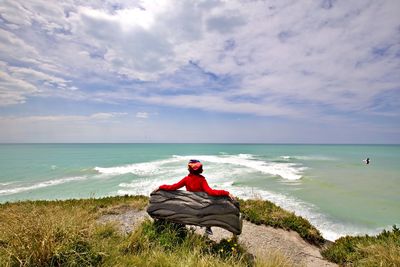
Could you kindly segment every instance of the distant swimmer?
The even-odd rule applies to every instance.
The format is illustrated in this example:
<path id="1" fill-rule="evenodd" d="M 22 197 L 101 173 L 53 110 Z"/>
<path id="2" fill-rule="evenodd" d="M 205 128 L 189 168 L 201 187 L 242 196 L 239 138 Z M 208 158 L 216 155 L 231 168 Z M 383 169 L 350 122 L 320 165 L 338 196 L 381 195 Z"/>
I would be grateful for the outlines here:
<path id="1" fill-rule="evenodd" d="M 370 160 L 371 159 L 367 158 L 363 161 L 368 165 L 370 162 Z"/>

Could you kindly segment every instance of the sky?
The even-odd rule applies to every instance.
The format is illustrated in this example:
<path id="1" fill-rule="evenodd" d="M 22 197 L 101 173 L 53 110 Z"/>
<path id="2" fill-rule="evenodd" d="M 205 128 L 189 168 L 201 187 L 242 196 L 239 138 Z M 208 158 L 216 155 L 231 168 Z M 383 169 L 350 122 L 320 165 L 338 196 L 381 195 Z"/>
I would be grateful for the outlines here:
<path id="1" fill-rule="evenodd" d="M 0 5 L 0 142 L 155 142 L 212 143 L 400 143 L 400 15 L 400 0 L 364 0 L 346 1 L 332 0 L 220 1 L 216 0 L 194 1 L 152 1 L 117 0 L 95 1 L 1 0 Z"/>

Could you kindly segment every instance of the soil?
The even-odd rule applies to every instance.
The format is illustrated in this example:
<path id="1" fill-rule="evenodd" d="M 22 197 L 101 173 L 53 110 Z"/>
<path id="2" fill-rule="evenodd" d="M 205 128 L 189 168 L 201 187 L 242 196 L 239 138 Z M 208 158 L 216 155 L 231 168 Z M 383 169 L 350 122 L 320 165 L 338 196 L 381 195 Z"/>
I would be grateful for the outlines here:
<path id="1" fill-rule="evenodd" d="M 326 260 L 320 255 L 320 248 L 306 242 L 295 231 L 288 231 L 267 226 L 253 224 L 247 221 L 243 221 L 242 235 L 238 236 L 239 243 L 246 248 L 248 252 L 254 255 L 266 255 L 269 253 L 277 251 L 289 258 L 297 266 L 321 267 L 326 266 L 338 266 Z M 127 234 L 131 232 L 146 219 L 151 219 L 145 210 L 126 209 L 118 210 L 114 213 L 101 216 L 98 221 L 101 223 L 112 222 L 116 223 L 122 233 Z M 217 242 L 224 238 L 231 238 L 233 234 L 223 229 L 216 227 L 212 227 L 213 234 L 208 237 Z M 198 227 L 194 227 L 197 233 L 203 235 L 205 228 Z"/>

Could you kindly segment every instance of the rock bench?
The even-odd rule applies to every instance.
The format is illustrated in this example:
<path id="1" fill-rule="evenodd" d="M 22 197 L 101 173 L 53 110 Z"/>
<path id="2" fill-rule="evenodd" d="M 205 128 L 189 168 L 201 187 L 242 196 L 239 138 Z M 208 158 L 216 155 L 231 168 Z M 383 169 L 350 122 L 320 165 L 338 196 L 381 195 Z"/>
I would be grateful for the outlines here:
<path id="1" fill-rule="evenodd" d="M 242 228 L 242 220 L 240 212 L 239 203 L 236 201 L 224 196 L 219 197 L 211 196 L 203 192 L 190 192 L 181 190 L 171 191 L 158 190 L 150 194 L 150 202 L 147 211 L 150 216 L 155 219 L 164 219 L 173 222 L 188 225 L 194 225 L 206 227 L 214 226 L 223 228 L 231 232 L 236 235 L 240 235 Z"/>

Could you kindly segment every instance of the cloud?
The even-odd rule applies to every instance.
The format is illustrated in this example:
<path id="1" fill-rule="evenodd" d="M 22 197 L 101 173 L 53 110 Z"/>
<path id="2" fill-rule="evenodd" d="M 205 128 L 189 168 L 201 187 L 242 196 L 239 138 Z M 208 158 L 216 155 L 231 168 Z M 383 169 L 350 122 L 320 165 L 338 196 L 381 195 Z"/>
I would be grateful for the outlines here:
<path id="1" fill-rule="evenodd" d="M 319 1 L 303 3 L 292 1 L 267 2 L 263 1 L 144 1 L 96 1 L 88 3 L 79 1 L 61 1 L 49 3 L 39 0 L 27 2 L 5 0 L 0 9 L 4 24 L 0 29 L 0 58 L 3 62 L 0 102 L 2 106 L 27 102 L 28 96 L 43 97 L 63 97 L 73 100 L 124 103 L 131 101 L 152 105 L 197 109 L 215 112 L 298 118 L 340 116 L 346 112 L 384 114 L 398 115 L 397 109 L 385 110 L 388 92 L 397 92 L 400 84 L 400 60 L 399 3 L 394 1 L 367 1 L 362 3 L 337 1 Z"/>
<path id="2" fill-rule="evenodd" d="M 150 116 L 149 115 L 147 112 L 137 112 L 136 115 L 137 118 L 146 119 Z"/>
<path id="3" fill-rule="evenodd" d="M 0 61 L 0 106 L 6 106 L 26 102 L 27 97 L 31 96 L 35 96 L 46 93 L 49 94 L 49 90 L 77 90 L 78 88 L 69 85 L 70 81 L 64 79 L 42 71 L 21 67 L 11 67 L 5 62 Z"/>
<path id="4" fill-rule="evenodd" d="M 74 122 L 72 123 L 91 122 L 111 121 L 114 119 L 126 116 L 129 113 L 119 112 L 112 112 L 110 113 L 104 112 L 100 113 L 96 113 L 89 115 L 52 115 L 42 116 L 38 115 L 34 116 L 0 116 L 0 123 L 35 123 L 39 122 L 52 123 L 57 123 Z"/>
<path id="5" fill-rule="evenodd" d="M 245 25 L 245 21 L 243 17 L 239 16 L 235 16 L 229 15 L 231 16 L 218 16 L 209 18 L 206 23 L 207 27 L 208 30 L 212 31 L 216 31 L 221 34 L 228 34 L 234 32 L 235 28 L 239 27 L 240 26 Z"/>
<path id="6" fill-rule="evenodd" d="M 30 83 L 23 80 L 17 79 L 4 72 L 0 70 L 0 106 L 12 105 L 13 104 L 24 103 L 26 100 L 26 95 L 30 95 L 35 93 L 39 91 L 37 87 Z"/>

